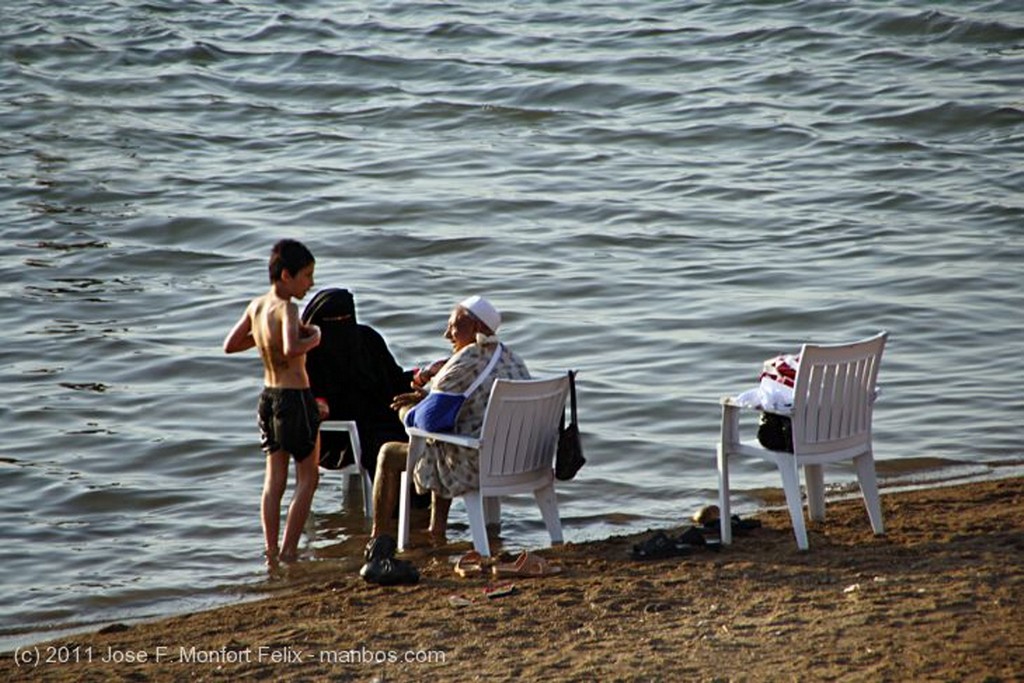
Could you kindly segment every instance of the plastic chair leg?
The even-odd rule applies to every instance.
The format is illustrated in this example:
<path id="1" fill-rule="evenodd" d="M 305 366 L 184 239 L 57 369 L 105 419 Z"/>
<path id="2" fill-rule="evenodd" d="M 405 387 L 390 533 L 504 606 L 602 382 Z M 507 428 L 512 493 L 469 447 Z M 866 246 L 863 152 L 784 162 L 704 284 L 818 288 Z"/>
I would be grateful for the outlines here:
<path id="1" fill-rule="evenodd" d="M 372 480 L 367 472 L 363 471 L 360 478 L 361 479 L 364 504 L 364 512 L 367 519 L 372 519 L 373 515 L 373 489 Z"/>
<path id="2" fill-rule="evenodd" d="M 403 551 L 408 547 L 409 541 L 411 495 L 409 489 L 410 478 L 408 472 L 402 472 L 400 479 L 399 512 L 397 547 L 399 551 Z"/>
<path id="3" fill-rule="evenodd" d="M 349 420 L 329 420 L 321 423 L 320 428 L 322 432 L 346 432 L 349 436 L 349 440 L 352 447 L 352 453 L 354 460 L 354 476 L 358 477 L 362 488 L 364 512 L 367 519 L 372 519 L 372 476 L 363 467 L 361 459 L 362 449 L 356 422 Z"/>
<path id="4" fill-rule="evenodd" d="M 485 502 L 478 490 L 466 492 L 463 498 L 469 522 L 474 548 L 481 555 L 487 557 L 490 553 L 486 527 Z"/>
<path id="5" fill-rule="evenodd" d="M 725 545 L 732 544 L 732 533 L 728 465 L 728 454 L 723 446 L 719 444 L 717 453 L 718 469 L 719 499 L 720 531 L 721 543 Z"/>
<path id="6" fill-rule="evenodd" d="M 411 505 L 411 486 L 413 467 L 422 454 L 425 447 L 425 440 L 420 437 L 411 437 L 409 444 L 409 451 L 405 471 L 401 473 L 399 499 L 398 550 L 403 550 L 408 546 L 409 540 Z"/>
<path id="7" fill-rule="evenodd" d="M 825 492 L 823 467 L 820 465 L 807 465 L 804 467 L 807 495 L 808 515 L 811 520 L 820 522 L 825 520 Z"/>
<path id="8" fill-rule="evenodd" d="M 779 463 L 778 466 L 781 476 L 786 499 L 791 518 L 798 547 L 801 550 L 807 550 L 809 546 L 807 533 L 803 515 L 799 478 L 799 469 L 794 461 L 786 463 Z"/>
<path id="9" fill-rule="evenodd" d="M 720 534 L 721 544 L 726 545 L 731 544 L 732 540 L 731 508 L 730 503 L 730 486 L 728 468 L 729 450 L 740 443 L 739 423 L 740 419 L 740 412 L 737 406 L 722 402 L 721 410 L 720 437 L 717 447 L 717 456 L 719 495 Z"/>
<path id="10" fill-rule="evenodd" d="M 873 531 L 876 535 L 884 535 L 884 524 L 873 456 L 870 452 L 854 459 L 857 468 L 858 480 Z"/>
<path id="11" fill-rule="evenodd" d="M 563 543 L 562 527 L 557 505 L 557 499 L 553 483 L 551 483 L 534 491 L 534 495 L 542 516 L 543 520 L 548 531 L 553 545 Z"/>

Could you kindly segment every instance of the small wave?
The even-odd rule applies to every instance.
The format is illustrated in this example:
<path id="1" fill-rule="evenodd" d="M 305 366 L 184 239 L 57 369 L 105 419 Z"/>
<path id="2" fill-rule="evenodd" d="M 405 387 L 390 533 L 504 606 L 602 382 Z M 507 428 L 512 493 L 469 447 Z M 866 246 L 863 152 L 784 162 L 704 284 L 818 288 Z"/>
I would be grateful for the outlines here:
<path id="1" fill-rule="evenodd" d="M 1024 123 L 1024 111 L 1013 107 L 955 102 L 945 102 L 938 104 L 915 108 L 901 113 L 867 116 L 861 120 L 864 124 L 895 129 L 923 132 L 932 135 L 962 134 L 971 130 L 988 130 L 993 128 L 1016 127 Z"/>
<path id="2" fill-rule="evenodd" d="M 59 385 L 63 387 L 77 391 L 86 391 L 100 393 L 107 391 L 108 385 L 98 382 L 75 383 L 65 382 L 60 382 Z"/>
<path id="3" fill-rule="evenodd" d="M 864 22 L 865 27 L 878 34 L 886 36 L 919 36 L 928 38 L 930 42 L 944 42 L 951 41 L 971 44 L 1018 43 L 1024 41 L 1024 27 L 995 20 L 982 20 L 938 10 L 926 10 L 928 11 L 900 13 L 887 11 L 874 15 Z"/>
<path id="4" fill-rule="evenodd" d="M 28 246 L 40 249 L 51 250 L 62 252 L 66 252 L 87 249 L 105 249 L 110 247 L 109 241 L 94 239 L 87 240 L 74 242 L 48 241 L 41 241 L 37 242 L 33 245 L 20 245 L 23 246 Z"/>

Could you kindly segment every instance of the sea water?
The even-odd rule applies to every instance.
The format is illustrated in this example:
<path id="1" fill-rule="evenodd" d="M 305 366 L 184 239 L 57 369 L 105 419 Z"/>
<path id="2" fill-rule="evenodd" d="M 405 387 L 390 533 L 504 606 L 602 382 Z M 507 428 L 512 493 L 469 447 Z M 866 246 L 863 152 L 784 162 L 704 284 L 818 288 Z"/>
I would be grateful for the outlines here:
<path id="1" fill-rule="evenodd" d="M 754 386 L 763 360 L 808 341 L 842 342 L 889 330 L 874 430 L 879 470 L 888 483 L 984 477 L 1019 470 L 1024 439 L 1021 359 L 1024 354 L 1024 15 L 1018 2 L 686 2 L 660 1 L 355 2 L 223 0 L 18 0 L 0 8 L 0 229 L 4 250 L 0 274 L 3 509 L 0 634 L 4 648 L 70 629 L 196 609 L 266 583 L 257 510 L 263 469 L 254 416 L 262 369 L 255 353 L 225 357 L 219 344 L 250 298 L 266 290 L 268 249 L 279 237 L 298 237 L 315 252 L 317 286 L 348 286 L 356 296 L 360 319 L 383 333 L 400 363 L 409 367 L 444 355 L 443 325 L 452 303 L 473 292 L 489 296 L 503 312 L 502 336 L 540 377 L 576 367 L 587 467 L 558 491 L 566 538 L 577 542 L 679 523 L 715 496 L 719 398 Z M 343 477 L 326 473 L 314 504 L 306 556 L 353 572 L 368 527 Z M 780 480 L 769 464 L 739 461 L 732 467 L 738 510 L 752 510 Z M 505 504 L 505 547 L 538 547 L 548 538 L 529 498 Z M 826 481 L 841 488 L 855 479 L 849 467 L 835 467 Z M 466 542 L 465 517 L 456 504 L 451 537 Z"/>

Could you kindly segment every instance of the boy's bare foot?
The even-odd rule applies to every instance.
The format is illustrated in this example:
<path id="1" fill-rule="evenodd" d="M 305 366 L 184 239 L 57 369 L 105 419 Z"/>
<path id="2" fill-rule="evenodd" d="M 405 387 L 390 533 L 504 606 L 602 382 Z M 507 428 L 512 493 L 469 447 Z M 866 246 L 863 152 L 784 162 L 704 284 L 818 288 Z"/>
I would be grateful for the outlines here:
<path id="1" fill-rule="evenodd" d="M 289 551 L 282 551 L 278 556 L 279 561 L 287 563 L 296 562 L 299 558 L 297 550 L 293 550 Z"/>
<path id="2" fill-rule="evenodd" d="M 447 545 L 447 540 L 445 531 L 437 532 L 430 528 L 429 533 L 430 544 L 435 547 L 438 547 Z"/>
<path id="3" fill-rule="evenodd" d="M 277 548 L 267 548 L 264 553 L 266 566 L 271 570 L 277 568 L 279 552 Z"/>

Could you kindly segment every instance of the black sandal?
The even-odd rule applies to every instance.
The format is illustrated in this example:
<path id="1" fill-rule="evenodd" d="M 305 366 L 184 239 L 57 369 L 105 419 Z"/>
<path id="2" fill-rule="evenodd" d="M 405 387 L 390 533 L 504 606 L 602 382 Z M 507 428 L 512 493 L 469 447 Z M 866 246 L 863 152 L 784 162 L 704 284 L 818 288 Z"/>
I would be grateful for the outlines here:
<path id="1" fill-rule="evenodd" d="M 390 558 L 380 560 L 374 559 L 364 565 L 360 571 L 362 578 L 370 583 L 375 583 L 382 586 L 388 586 L 418 583 L 420 576 L 419 572 L 414 565 L 407 561 Z"/>
<path id="2" fill-rule="evenodd" d="M 731 515 L 731 524 L 734 532 L 740 532 L 752 530 L 762 527 L 762 522 L 757 519 L 741 519 L 739 515 Z"/>
<path id="3" fill-rule="evenodd" d="M 680 535 L 676 541 L 678 545 L 687 546 L 697 546 L 702 547 L 707 545 L 707 540 L 704 535 L 699 529 L 693 526 L 690 526 Z"/>
<path id="4" fill-rule="evenodd" d="M 679 556 L 685 552 L 686 548 L 680 546 L 678 542 L 672 539 L 662 531 L 658 531 L 653 536 L 638 544 L 634 545 L 632 553 L 632 558 L 638 560 L 647 560 L 662 559 Z"/>
<path id="5" fill-rule="evenodd" d="M 397 547 L 396 541 L 390 535 L 382 535 L 369 540 L 364 550 L 364 559 L 368 562 L 375 560 L 382 560 L 394 557 Z"/>

